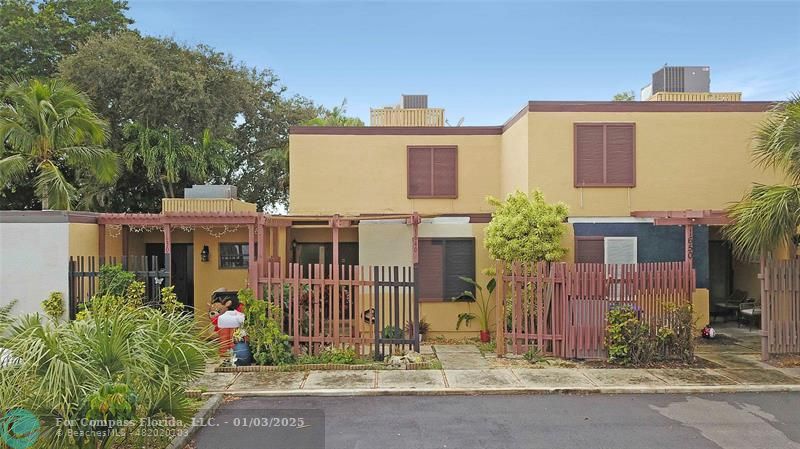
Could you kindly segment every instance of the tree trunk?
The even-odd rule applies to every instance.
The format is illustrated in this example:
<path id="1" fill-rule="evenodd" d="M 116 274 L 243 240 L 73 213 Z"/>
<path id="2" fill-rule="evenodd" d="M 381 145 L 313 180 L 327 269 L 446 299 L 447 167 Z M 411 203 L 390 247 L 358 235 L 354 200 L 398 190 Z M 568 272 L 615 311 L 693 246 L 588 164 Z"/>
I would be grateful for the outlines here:
<path id="1" fill-rule="evenodd" d="M 42 199 L 41 197 L 41 209 L 44 210 L 48 210 L 49 208 L 49 200 L 47 197 L 43 197 Z"/>

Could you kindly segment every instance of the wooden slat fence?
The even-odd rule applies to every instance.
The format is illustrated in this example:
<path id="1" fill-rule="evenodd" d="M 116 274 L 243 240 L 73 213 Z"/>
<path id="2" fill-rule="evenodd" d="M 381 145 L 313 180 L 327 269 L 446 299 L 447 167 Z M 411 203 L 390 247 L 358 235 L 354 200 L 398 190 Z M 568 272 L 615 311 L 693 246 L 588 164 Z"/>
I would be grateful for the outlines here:
<path id="1" fill-rule="evenodd" d="M 765 360 L 771 354 L 800 353 L 800 259 L 778 260 L 771 258 L 766 258 L 762 261 L 761 270 L 761 294 L 762 330 L 766 332 L 766 348 L 762 347 L 762 356 Z"/>
<path id="2" fill-rule="evenodd" d="M 418 304 L 415 299 L 411 267 L 373 267 L 353 265 L 341 265 L 338 270 L 338 277 L 334 276 L 333 266 L 320 264 L 283 264 L 279 262 L 266 262 L 259 280 L 262 297 L 281 307 L 283 317 L 282 330 L 289 336 L 295 354 L 305 351 L 311 354 L 317 354 L 326 347 L 352 347 L 362 355 L 372 355 L 378 358 L 407 349 L 419 350 L 418 321 Z"/>
<path id="3" fill-rule="evenodd" d="M 100 269 L 107 264 L 121 264 L 124 270 L 133 272 L 139 280 L 145 283 L 146 302 L 160 301 L 160 288 L 170 284 L 170 271 L 159 265 L 158 257 L 136 256 L 109 257 L 85 256 L 70 256 L 68 263 L 68 311 L 70 319 L 74 319 L 80 305 L 99 293 L 99 279 Z"/>
<path id="4" fill-rule="evenodd" d="M 671 307 L 690 303 L 694 288 L 694 271 L 690 264 L 682 262 L 621 265 L 554 263 L 541 262 L 530 264 L 516 263 L 498 266 L 497 272 L 498 298 L 502 298 L 502 307 L 497 308 L 498 341 L 506 341 L 510 350 L 519 355 L 534 347 L 539 353 L 568 358 L 598 359 L 606 357 L 605 341 L 607 312 L 614 306 L 629 305 L 654 329 L 661 324 L 667 324 L 671 318 Z M 507 351 L 506 345 L 498 344 L 498 354 Z"/>

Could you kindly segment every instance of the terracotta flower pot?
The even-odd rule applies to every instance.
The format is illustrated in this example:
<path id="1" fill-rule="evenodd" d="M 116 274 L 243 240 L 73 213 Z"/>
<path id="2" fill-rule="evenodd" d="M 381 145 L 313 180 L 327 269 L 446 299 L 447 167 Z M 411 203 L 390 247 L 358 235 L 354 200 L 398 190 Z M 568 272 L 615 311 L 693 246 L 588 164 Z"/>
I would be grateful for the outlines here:
<path id="1" fill-rule="evenodd" d="M 487 330 L 481 330 L 480 333 L 480 341 L 484 343 L 486 343 L 490 342 L 491 338 L 490 332 Z"/>

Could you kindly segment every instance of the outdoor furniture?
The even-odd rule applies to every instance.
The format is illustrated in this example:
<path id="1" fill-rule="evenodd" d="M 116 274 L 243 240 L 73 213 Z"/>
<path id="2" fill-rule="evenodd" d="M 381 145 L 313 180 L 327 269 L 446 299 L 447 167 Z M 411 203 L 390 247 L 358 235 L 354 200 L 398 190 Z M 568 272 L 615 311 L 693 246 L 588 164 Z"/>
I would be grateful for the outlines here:
<path id="1" fill-rule="evenodd" d="M 752 330 L 753 325 L 756 320 L 760 320 L 761 314 L 761 302 L 751 298 L 741 302 L 739 306 L 737 327 L 741 326 L 746 321 L 748 324 L 748 330 Z"/>
<path id="2" fill-rule="evenodd" d="M 738 289 L 733 291 L 731 295 L 726 299 L 724 301 L 712 304 L 712 320 L 719 316 L 723 316 L 723 323 L 728 316 L 733 316 L 738 319 L 739 317 L 740 304 L 747 299 L 747 292 Z"/>

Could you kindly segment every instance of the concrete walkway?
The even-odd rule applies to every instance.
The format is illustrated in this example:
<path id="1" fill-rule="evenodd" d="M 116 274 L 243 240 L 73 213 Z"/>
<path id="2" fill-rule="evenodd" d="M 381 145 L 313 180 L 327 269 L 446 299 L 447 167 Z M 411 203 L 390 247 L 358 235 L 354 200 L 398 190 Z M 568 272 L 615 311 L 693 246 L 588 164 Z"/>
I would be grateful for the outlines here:
<path id="1" fill-rule="evenodd" d="M 556 368 L 518 367 L 494 368 L 474 345 L 437 345 L 424 347 L 423 352 L 434 351 L 442 365 L 442 370 L 383 370 L 283 372 L 209 373 L 194 386 L 200 391 L 208 393 L 220 392 L 235 395 L 387 395 L 398 394 L 423 395 L 572 392 L 631 393 L 690 393 L 782 391 L 800 391 L 800 368 L 777 368 L 760 361 L 758 334 L 743 333 L 735 338 L 722 339 L 697 346 L 696 355 L 715 364 L 720 368 L 706 368 L 678 369 Z"/>
<path id="2" fill-rule="evenodd" d="M 484 369 L 489 369 L 491 364 L 484 358 L 477 346 L 470 344 L 463 344 L 461 345 L 433 345 L 433 351 L 445 370 Z"/>
<path id="3" fill-rule="evenodd" d="M 711 369 L 630 369 L 532 368 L 466 369 L 419 370 L 415 371 L 395 370 L 281 372 L 209 373 L 195 387 L 206 393 L 219 392 L 235 395 L 272 395 L 276 396 L 309 395 L 448 394 L 581 392 L 588 393 L 673 393 L 787 391 L 800 391 L 800 369 L 742 368 Z"/>

